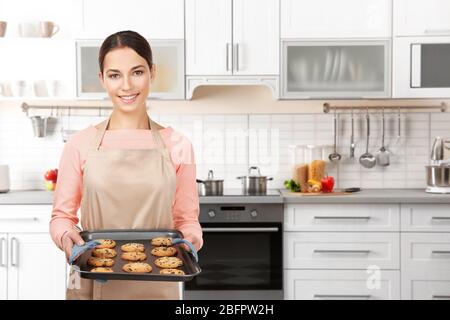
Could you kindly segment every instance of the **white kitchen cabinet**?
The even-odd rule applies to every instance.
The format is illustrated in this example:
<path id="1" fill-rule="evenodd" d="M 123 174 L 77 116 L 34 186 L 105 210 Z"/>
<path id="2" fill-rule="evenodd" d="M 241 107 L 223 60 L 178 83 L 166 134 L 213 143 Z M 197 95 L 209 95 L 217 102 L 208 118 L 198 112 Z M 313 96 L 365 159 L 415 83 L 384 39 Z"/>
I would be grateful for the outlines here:
<path id="1" fill-rule="evenodd" d="M 402 272 L 401 281 L 401 295 L 403 300 L 450 300 L 450 276 L 448 270 L 439 273 L 437 273 L 424 270 L 420 272 L 409 271 Z"/>
<path id="2" fill-rule="evenodd" d="M 410 204 L 410 205 L 401 205 L 401 227 L 402 231 L 413 232 L 450 232 L 450 204 Z"/>
<path id="3" fill-rule="evenodd" d="M 304 0 L 281 0 L 281 39 L 289 39 L 352 38 L 391 38 L 391 12 L 392 0 L 344 0 L 340 1 L 330 0 L 318 0 L 314 1 Z"/>
<path id="4" fill-rule="evenodd" d="M 391 94 L 391 49 L 390 40 L 346 40 L 332 41 L 326 40 L 296 41 L 282 40 L 282 68 L 281 72 L 282 84 L 282 98 L 291 99 L 332 98 L 388 98 Z"/>
<path id="5" fill-rule="evenodd" d="M 450 2 L 447 0 L 394 0 L 393 5 L 394 36 L 440 36 L 445 35 L 450 36 Z"/>
<path id="6" fill-rule="evenodd" d="M 201 0 L 186 0 L 186 75 L 276 75 L 280 72 L 278 68 L 279 54 L 279 2 L 275 0 L 219 0 L 215 1 Z"/>
<path id="7" fill-rule="evenodd" d="M 8 251 L 7 252 L 8 246 L 8 238 L 6 233 L 2 233 L 4 234 L 0 234 L 0 300 L 6 300 L 8 296 L 7 288 L 8 278 L 8 272 L 7 274 L 8 267 L 7 263 Z"/>
<path id="8" fill-rule="evenodd" d="M 400 299 L 400 271 L 387 271 L 374 268 L 366 270 L 286 270 L 284 279 L 285 283 L 285 299 L 292 300 L 362 300 L 381 300 Z"/>
<path id="9" fill-rule="evenodd" d="M 284 267 L 290 269 L 325 269 L 329 268 L 338 269 L 365 269 L 371 265 L 376 265 L 382 269 L 400 269 L 400 241 L 398 233 L 377 233 L 363 232 L 365 233 L 351 232 L 285 232 L 284 247 Z"/>
<path id="10" fill-rule="evenodd" d="M 0 288 L 0 298 L 12 300 L 19 299 L 64 299 L 66 283 L 66 262 L 64 253 L 57 248 L 50 237 L 48 230 L 49 222 L 52 209 L 52 205 L 0 205 L 0 233 L 0 243 L 1 247 L 0 274 L 1 283 Z"/>
<path id="11" fill-rule="evenodd" d="M 400 227 L 400 206 L 397 204 L 343 204 L 335 207 L 331 211 L 329 205 L 323 204 L 286 204 L 285 209 L 284 231 L 289 231 L 385 231 L 399 231 Z"/>
<path id="12" fill-rule="evenodd" d="M 125 5 L 123 1 L 115 0 L 83 0 L 83 25 L 82 32 L 77 36 L 80 38 L 86 38 L 103 39 L 107 36 L 113 33 L 124 30 L 132 30 L 137 32 L 146 38 L 155 39 L 184 39 L 184 0 L 168 0 L 164 1 L 154 0 L 128 0 Z"/>

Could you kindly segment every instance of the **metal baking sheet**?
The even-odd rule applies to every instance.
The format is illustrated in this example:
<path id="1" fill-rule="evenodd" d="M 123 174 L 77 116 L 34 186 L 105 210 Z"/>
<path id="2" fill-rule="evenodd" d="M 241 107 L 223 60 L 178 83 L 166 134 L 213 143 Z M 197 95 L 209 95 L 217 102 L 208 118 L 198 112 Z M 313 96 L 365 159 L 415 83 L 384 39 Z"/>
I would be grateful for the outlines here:
<path id="1" fill-rule="evenodd" d="M 182 238 L 182 233 L 176 230 L 166 229 L 143 230 L 145 229 L 121 229 L 119 230 L 114 230 L 84 231 L 80 233 L 81 237 L 86 241 L 101 239 L 113 239 L 116 243 L 116 248 L 117 256 L 113 258 L 115 262 L 114 266 L 110 267 L 115 271 L 111 273 L 97 273 L 89 271 L 94 268 L 86 263 L 91 256 L 92 250 L 89 250 L 82 254 L 73 264 L 79 267 L 80 277 L 90 279 L 113 280 L 162 281 L 188 281 L 192 279 L 201 272 L 201 268 L 191 253 L 186 250 L 182 244 L 178 244 L 172 245 L 178 249 L 177 257 L 183 261 L 183 266 L 177 268 L 184 271 L 186 275 L 163 275 L 159 274 L 160 268 L 154 264 L 154 260 L 158 258 L 152 255 L 151 251 L 154 246 L 151 246 L 150 239 L 158 237 Z M 141 243 L 144 245 L 147 258 L 144 262 L 150 264 L 152 268 L 151 273 L 127 273 L 122 270 L 123 265 L 132 262 L 121 259 L 122 250 L 120 249 L 122 245 L 131 242 Z"/>

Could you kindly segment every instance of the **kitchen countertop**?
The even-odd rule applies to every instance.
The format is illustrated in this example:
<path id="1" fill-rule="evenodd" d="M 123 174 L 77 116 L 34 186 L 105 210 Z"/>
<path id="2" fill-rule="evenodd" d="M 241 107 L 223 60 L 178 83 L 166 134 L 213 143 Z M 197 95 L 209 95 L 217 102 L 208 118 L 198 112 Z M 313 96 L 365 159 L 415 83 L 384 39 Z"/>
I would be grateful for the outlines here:
<path id="1" fill-rule="evenodd" d="M 292 194 L 285 190 L 281 190 L 281 196 L 272 195 L 268 196 L 228 196 L 218 197 L 212 196 L 204 197 L 200 197 L 200 204 L 227 203 L 318 203 L 419 203 L 439 203 L 450 204 L 450 194 L 430 194 L 421 189 L 368 189 L 360 192 L 347 195 L 331 196 L 302 196 L 298 194 Z M 42 190 L 15 190 L 7 193 L 0 193 L 0 205 L 52 205 L 53 193 Z"/>

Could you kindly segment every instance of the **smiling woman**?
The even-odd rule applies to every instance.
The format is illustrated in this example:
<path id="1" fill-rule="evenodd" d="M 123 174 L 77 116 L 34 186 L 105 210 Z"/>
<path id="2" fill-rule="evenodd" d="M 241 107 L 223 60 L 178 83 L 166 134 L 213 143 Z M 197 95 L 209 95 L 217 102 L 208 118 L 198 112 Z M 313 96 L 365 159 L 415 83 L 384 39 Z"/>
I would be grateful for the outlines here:
<path id="1" fill-rule="evenodd" d="M 113 104 L 113 112 L 109 118 L 96 126 L 91 126 L 71 136 L 64 149 L 60 162 L 57 188 L 55 192 L 50 232 L 55 243 L 70 256 L 74 244 L 83 244 L 78 230 L 73 227 L 80 221 L 76 213 L 80 207 L 81 226 L 85 230 L 122 229 L 177 229 L 199 250 L 202 245 L 202 231 L 198 220 L 199 208 L 194 157 L 192 145 L 189 140 L 169 127 L 165 128 L 157 124 L 147 115 L 146 101 L 151 89 L 151 81 L 156 77 L 150 45 L 141 35 L 131 31 L 122 31 L 108 37 L 101 46 L 99 58 L 100 70 L 99 77 Z M 80 279 L 80 287 L 67 289 L 67 299 L 180 299 L 180 284 L 175 282 L 122 281 L 118 280 L 101 283 L 86 279 Z"/>

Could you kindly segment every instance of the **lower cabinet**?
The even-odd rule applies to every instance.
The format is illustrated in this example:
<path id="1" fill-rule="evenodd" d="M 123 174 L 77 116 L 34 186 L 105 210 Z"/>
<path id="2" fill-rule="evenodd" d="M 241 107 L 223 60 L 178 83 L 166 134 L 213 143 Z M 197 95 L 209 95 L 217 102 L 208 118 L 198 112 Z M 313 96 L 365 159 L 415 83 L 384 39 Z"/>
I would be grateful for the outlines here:
<path id="1" fill-rule="evenodd" d="M 361 270 L 285 270 L 285 291 L 284 298 L 290 300 L 332 299 L 333 300 L 343 299 L 348 300 L 377 300 L 400 299 L 400 271 L 387 271 L 374 268 L 365 271 Z"/>
<path id="2" fill-rule="evenodd" d="M 66 277 L 66 261 L 64 253 L 57 248 L 51 239 L 48 228 L 52 207 L 48 205 L 0 205 L 0 300 L 46 300 L 65 299 Z"/>

